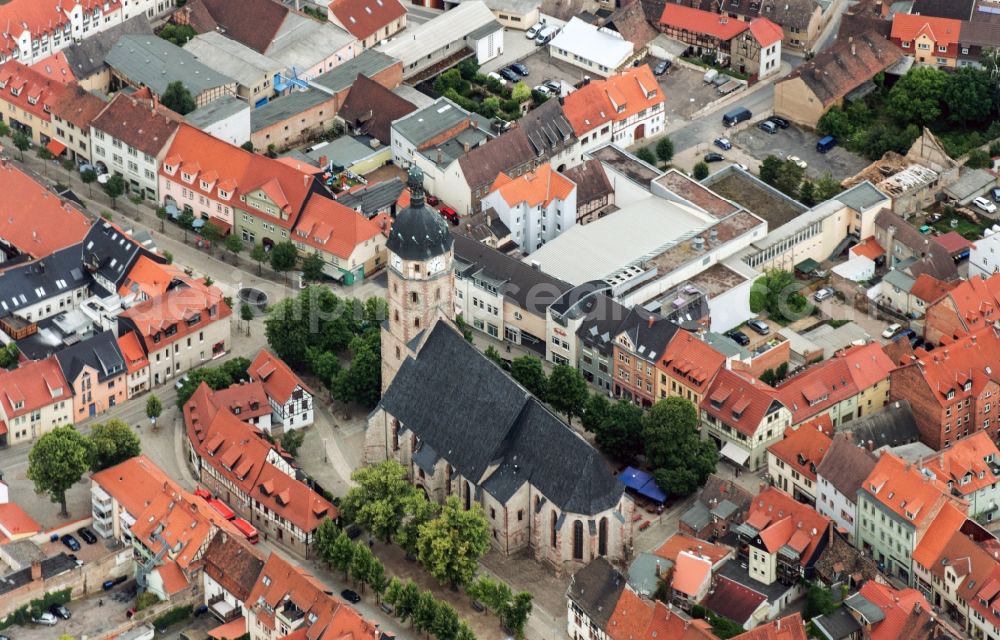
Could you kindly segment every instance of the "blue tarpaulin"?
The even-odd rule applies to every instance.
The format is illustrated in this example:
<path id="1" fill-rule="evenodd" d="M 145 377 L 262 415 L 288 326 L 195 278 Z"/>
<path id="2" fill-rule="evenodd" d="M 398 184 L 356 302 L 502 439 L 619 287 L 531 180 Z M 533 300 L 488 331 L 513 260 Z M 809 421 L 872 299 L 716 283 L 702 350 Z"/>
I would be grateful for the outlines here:
<path id="1" fill-rule="evenodd" d="M 206 219 L 198 217 L 194 219 L 191 226 L 195 229 L 203 228 L 206 223 Z"/>
<path id="2" fill-rule="evenodd" d="M 650 473 L 631 467 L 627 467 L 619 476 L 624 485 L 628 488 L 643 496 L 660 503 L 666 502 L 667 497 L 666 493 L 658 486 Z"/>

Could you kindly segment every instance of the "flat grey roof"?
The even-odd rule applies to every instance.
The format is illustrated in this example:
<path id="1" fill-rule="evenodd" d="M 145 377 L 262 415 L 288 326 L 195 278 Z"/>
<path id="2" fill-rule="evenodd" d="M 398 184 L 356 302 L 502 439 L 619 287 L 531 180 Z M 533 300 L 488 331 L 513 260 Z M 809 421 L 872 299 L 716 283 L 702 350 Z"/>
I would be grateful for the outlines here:
<path id="1" fill-rule="evenodd" d="M 428 140 L 468 119 L 470 115 L 475 118 L 482 128 L 488 131 L 489 125 L 480 115 L 469 113 L 447 98 L 440 98 L 428 107 L 414 112 L 394 122 L 392 127 L 407 140 L 418 146 Z"/>
<path id="2" fill-rule="evenodd" d="M 188 123 L 200 129 L 219 121 L 223 120 L 239 112 L 250 108 L 247 103 L 234 96 L 225 96 L 211 102 L 183 117 Z"/>
<path id="3" fill-rule="evenodd" d="M 355 38 L 345 30 L 327 21 L 320 22 L 314 19 L 289 11 L 266 51 L 266 55 L 280 62 L 288 68 L 304 72 L 333 53 L 349 45 Z"/>
<path id="4" fill-rule="evenodd" d="M 321 91 L 313 89 L 309 89 L 305 91 L 296 91 L 289 94 L 272 100 L 267 104 L 252 111 L 251 116 L 251 131 L 255 132 L 284 120 L 331 99 L 331 96 Z"/>
<path id="5" fill-rule="evenodd" d="M 236 82 L 231 78 L 215 71 L 196 59 L 191 53 L 167 41 L 153 35 L 124 35 L 116 43 L 104 58 L 106 63 L 134 82 L 148 87 L 158 95 L 162 95 L 171 82 L 180 81 L 188 88 L 195 97 L 207 90 Z"/>
<path id="6" fill-rule="evenodd" d="M 184 50 L 189 52 L 202 62 L 211 68 L 235 79 L 239 84 L 249 87 L 257 84 L 263 78 L 282 71 L 282 64 L 234 40 L 229 39 L 217 32 L 207 32 L 193 38 L 184 46 Z"/>
<path id="7" fill-rule="evenodd" d="M 866 180 L 836 196 L 836 199 L 856 211 L 865 211 L 875 206 L 881 202 L 889 200 L 889 197 L 877 189 L 871 182 Z"/>
<path id="8" fill-rule="evenodd" d="M 363 159 L 382 151 L 383 147 L 374 148 L 365 142 L 372 139 L 371 137 L 361 136 L 354 137 L 345 135 L 330 142 L 318 150 L 308 155 L 312 156 L 323 155 L 337 167 L 346 168 Z M 315 163 L 315 159 L 310 162 Z"/>
<path id="9" fill-rule="evenodd" d="M 358 74 L 371 78 L 379 72 L 395 64 L 398 60 L 380 51 L 372 49 L 367 49 L 360 54 L 329 71 L 314 78 L 309 81 L 310 85 L 318 89 L 334 93 L 347 89 L 353 84 Z"/>

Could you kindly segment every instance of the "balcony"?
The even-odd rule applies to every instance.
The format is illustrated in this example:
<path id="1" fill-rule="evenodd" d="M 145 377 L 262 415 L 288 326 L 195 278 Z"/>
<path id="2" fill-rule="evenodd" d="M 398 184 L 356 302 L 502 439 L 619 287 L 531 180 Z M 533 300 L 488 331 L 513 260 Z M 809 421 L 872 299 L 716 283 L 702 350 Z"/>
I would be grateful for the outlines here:
<path id="1" fill-rule="evenodd" d="M 92 503 L 97 507 L 98 507 L 103 511 L 110 511 L 113 503 L 113 498 L 99 486 L 95 484 L 91 487 Z"/>

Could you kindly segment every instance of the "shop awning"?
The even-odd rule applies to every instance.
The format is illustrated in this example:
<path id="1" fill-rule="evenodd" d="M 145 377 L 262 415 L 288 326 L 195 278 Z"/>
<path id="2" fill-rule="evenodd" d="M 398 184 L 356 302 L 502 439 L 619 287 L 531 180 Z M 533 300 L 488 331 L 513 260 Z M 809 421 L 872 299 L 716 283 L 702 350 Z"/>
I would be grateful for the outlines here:
<path id="1" fill-rule="evenodd" d="M 659 487 L 655 480 L 651 480 L 638 490 L 639 494 L 661 504 L 665 502 L 667 498 L 667 494 L 661 489 Z"/>
<path id="2" fill-rule="evenodd" d="M 180 211 L 175 204 L 171 202 L 167 202 L 164 207 L 167 215 L 173 219 L 177 219 L 180 215 Z"/>
<path id="3" fill-rule="evenodd" d="M 739 465 L 744 465 L 748 460 L 750 456 L 749 452 L 741 447 L 732 442 L 727 442 L 721 449 L 720 454 Z"/>
<path id="4" fill-rule="evenodd" d="M 814 259 L 809 258 L 795 265 L 795 270 L 800 273 L 809 274 L 813 272 L 819 268 L 820 264 Z"/>
<path id="5" fill-rule="evenodd" d="M 626 487 L 647 498 L 659 503 L 665 502 L 667 498 L 667 494 L 659 487 L 650 473 L 632 467 L 628 467 L 618 476 Z"/>
<path id="6" fill-rule="evenodd" d="M 66 145 L 56 140 L 52 139 L 47 143 L 45 148 L 49 151 L 52 155 L 57 157 L 66 151 Z"/>
<path id="7" fill-rule="evenodd" d="M 245 618 L 241 616 L 238 618 L 213 629 L 208 632 L 209 637 L 219 640 L 235 640 L 243 636 L 247 633 L 247 623 Z"/>
<path id="8" fill-rule="evenodd" d="M 192 228 L 196 229 L 203 228 L 206 223 L 206 219 L 199 217 L 193 220 L 192 224 Z"/>

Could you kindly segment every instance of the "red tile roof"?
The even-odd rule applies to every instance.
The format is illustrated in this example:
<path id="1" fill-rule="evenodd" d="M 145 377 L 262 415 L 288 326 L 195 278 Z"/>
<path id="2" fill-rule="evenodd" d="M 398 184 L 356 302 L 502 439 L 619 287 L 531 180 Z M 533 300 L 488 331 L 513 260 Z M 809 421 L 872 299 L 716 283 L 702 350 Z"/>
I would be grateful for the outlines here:
<path id="1" fill-rule="evenodd" d="M 940 554 L 953 532 L 958 531 L 967 519 L 967 513 L 951 502 L 945 504 L 937 514 L 916 546 L 912 554 L 913 561 L 925 568 L 929 568 L 939 558 Z"/>
<path id="2" fill-rule="evenodd" d="M 644 632 L 648 628 L 654 612 L 654 606 L 649 602 L 642 599 L 630 588 L 626 587 L 623 591 L 608 622 L 606 632 L 611 640 L 638 640 L 643 637 Z"/>
<path id="3" fill-rule="evenodd" d="M 979 431 L 966 438 L 956 441 L 949 447 L 921 461 L 922 465 L 931 471 L 954 492 L 966 497 L 999 481 L 992 470 L 996 464 L 1000 463 L 1000 450 L 986 431 Z"/>
<path id="4" fill-rule="evenodd" d="M 747 632 L 734 636 L 731 640 L 806 640 L 807 632 L 800 613 L 794 614 L 763 624 Z"/>
<path id="5" fill-rule="evenodd" d="M 873 626 L 870 635 L 872 640 L 898 640 L 901 632 L 910 614 L 917 604 L 924 610 L 930 610 L 930 606 L 925 597 L 918 590 L 911 588 L 897 590 L 870 580 L 863 585 L 859 594 L 880 609 L 885 617 L 882 621 Z"/>
<path id="6" fill-rule="evenodd" d="M 986 384 L 990 382 L 995 374 L 991 371 L 1000 361 L 1000 339 L 991 325 L 928 353 L 918 350 L 919 357 L 903 367 L 916 367 L 920 372 L 927 386 L 929 396 L 934 398 L 942 407 L 950 406 L 966 398 L 979 396 Z M 954 391 L 954 398 L 948 399 L 948 393 Z M 964 389 L 970 383 L 969 390 Z"/>
<path id="7" fill-rule="evenodd" d="M 376 222 L 330 198 L 317 195 L 309 199 L 294 232 L 296 239 L 313 248 L 338 257 L 343 260 L 349 260 L 357 246 L 364 244 L 381 235 L 381 229 Z"/>
<path id="8" fill-rule="evenodd" d="M 701 619 L 693 619 L 680 615 L 669 608 L 663 602 L 654 601 L 652 615 L 645 630 L 636 640 L 717 640 L 708 621 Z"/>
<path id="9" fill-rule="evenodd" d="M 904 42 L 914 41 L 918 37 L 926 35 L 939 46 L 950 46 L 958 43 L 961 26 L 961 21 L 953 19 L 932 17 L 901 13 L 897 13 L 892 20 L 891 38 Z M 937 55 L 937 50 L 929 53 Z"/>
<path id="10" fill-rule="evenodd" d="M 71 3 L 61 0 L 15 0 L 0 5 L 0 24 L 5 25 L 2 39 L 0 39 L 0 52 L 9 56 L 17 47 L 17 38 L 26 31 L 34 36 L 35 41 L 39 40 L 41 35 L 59 31 L 69 26 L 69 20 L 65 14 L 78 4 L 83 11 L 90 12 L 97 10 L 107 13 L 121 8 L 120 1 L 116 0 L 106 3 L 101 0 L 75 0 Z"/>
<path id="11" fill-rule="evenodd" d="M 682 551 L 676 557 L 671 585 L 674 590 L 689 596 L 696 596 L 711 578 L 713 563 L 708 559 L 687 551 Z"/>
<path id="12" fill-rule="evenodd" d="M 928 305 L 933 303 L 941 298 L 955 287 L 959 285 L 961 281 L 949 282 L 942 281 L 926 273 L 921 273 L 916 279 L 910 290 L 910 295 L 924 301 Z"/>
<path id="13" fill-rule="evenodd" d="M 770 411 L 780 407 L 781 403 L 774 389 L 751 377 L 746 377 L 727 369 L 721 369 L 708 389 L 700 405 L 702 410 L 749 437 L 755 434 L 759 426 Z"/>
<path id="14" fill-rule="evenodd" d="M 879 257 L 884 255 L 885 251 L 874 236 L 871 236 L 861 243 L 850 248 L 850 252 L 855 255 L 866 257 L 873 261 Z"/>
<path id="15" fill-rule="evenodd" d="M 738 621 L 741 625 L 746 623 L 757 609 L 767 602 L 767 597 L 724 576 L 720 576 L 713 586 L 711 594 L 706 598 L 703 604 L 706 608 L 719 615 Z"/>
<path id="16" fill-rule="evenodd" d="M 996 627 L 1000 628 L 1000 616 L 995 612 L 1000 611 L 1000 565 L 993 563 L 987 576 L 978 587 L 975 597 L 968 599 L 969 606 L 981 616 L 986 621 Z"/>
<path id="17" fill-rule="evenodd" d="M 356 38 L 362 41 L 406 14 L 406 10 L 398 0 L 332 0 L 328 6 L 329 13 L 335 16 L 341 25 Z"/>
<path id="18" fill-rule="evenodd" d="M 56 81 L 62 84 L 73 84 L 76 80 L 71 67 L 64 53 L 60 51 L 36 62 L 30 68 L 48 78 Z"/>
<path id="19" fill-rule="evenodd" d="M 66 90 L 66 86 L 15 60 L 10 60 L 0 65 L 0 100 L 13 104 L 42 121 L 51 122 L 50 107 L 61 93 Z"/>
<path id="20" fill-rule="evenodd" d="M 783 546 L 788 545 L 798 553 L 803 567 L 810 562 L 820 543 L 828 533 L 830 520 L 811 507 L 797 501 L 787 494 L 774 487 L 769 487 L 754 498 L 746 522 L 758 530 L 761 540 L 768 552 L 775 553 Z"/>
<path id="21" fill-rule="evenodd" d="M 696 34 L 703 34 L 724 41 L 728 41 L 734 38 L 748 28 L 748 23 L 711 11 L 706 11 L 683 5 L 668 2 L 664 8 L 660 18 L 660 25 Z"/>
<path id="22" fill-rule="evenodd" d="M 140 295 L 140 299 L 148 299 L 164 294 L 172 283 L 188 280 L 182 270 L 171 264 L 162 264 L 151 259 L 145 255 L 141 255 L 135 262 L 118 291 L 119 295 L 123 297 L 134 293 Z"/>
<path id="23" fill-rule="evenodd" d="M 42 527 L 22 508 L 18 504 L 11 502 L 6 503 L 0 503 L 0 534 L 10 539 L 15 539 L 32 535 L 41 531 Z"/>
<path id="24" fill-rule="evenodd" d="M 124 311 L 119 317 L 127 322 L 126 326 L 134 327 L 139 334 L 146 350 L 147 354 L 166 348 L 171 344 L 215 322 L 224 321 L 231 315 L 231 310 L 223 299 L 222 292 L 214 286 L 207 286 L 189 280 L 186 285 L 173 288 L 161 295 L 147 300 Z M 173 333 L 168 335 L 173 326 Z"/>
<path id="25" fill-rule="evenodd" d="M 216 407 L 229 410 L 241 420 L 245 422 L 252 418 L 256 418 L 270 414 L 272 410 L 262 384 L 258 381 L 233 384 L 227 388 L 215 391 L 211 395 Z"/>
<path id="26" fill-rule="evenodd" d="M 118 337 L 118 344 L 126 364 L 127 369 L 129 373 L 133 373 L 147 367 L 149 363 L 138 337 L 134 331 L 128 331 L 123 335 Z"/>
<path id="27" fill-rule="evenodd" d="M 658 369 L 680 382 L 686 387 L 693 389 L 697 394 L 703 394 L 725 362 L 725 356 L 688 331 L 677 331 L 669 342 L 658 364 Z"/>
<path id="28" fill-rule="evenodd" d="M 81 242 L 90 229 L 90 221 L 70 203 L 63 200 L 9 162 L 0 162 L 0 193 L 17 193 L 17 199 L 6 198 L 0 201 L 0 238 L 21 252 L 35 258 L 43 258 L 58 250 Z"/>
<path id="29" fill-rule="evenodd" d="M 582 135 L 612 121 L 624 121 L 633 116 L 664 101 L 664 96 L 648 64 L 626 70 L 619 75 L 610 77 L 604 80 L 596 80 L 567 96 L 564 101 L 563 111 L 577 135 Z"/>
<path id="30" fill-rule="evenodd" d="M 950 500 L 959 501 L 951 497 L 947 486 L 938 480 L 930 478 L 922 473 L 919 468 L 889 453 L 883 453 L 862 486 L 875 500 L 900 517 L 912 523 L 918 530 L 922 530 L 930 524 L 940 509 Z"/>
<path id="31" fill-rule="evenodd" d="M 499 174 L 490 189 L 490 193 L 498 192 L 509 206 L 516 206 L 522 203 L 526 203 L 528 207 L 548 206 L 553 200 L 566 200 L 576 187 L 572 182 L 560 174 L 554 171 L 549 163 L 545 163 L 538 166 L 535 170 L 527 172 L 516 178 L 512 178 L 504 173 Z"/>
<path id="32" fill-rule="evenodd" d="M 92 123 L 106 105 L 105 101 L 80 87 L 74 84 L 67 87 L 53 102 L 50 106 L 52 114 L 80 128 L 89 136 L 90 127 Z M 56 136 L 64 140 L 69 139 L 57 131 Z"/>
<path id="33" fill-rule="evenodd" d="M 816 469 L 832 445 L 832 439 L 813 425 L 803 425 L 797 428 L 786 429 L 784 439 L 768 447 L 769 452 L 801 474 L 814 482 L 816 481 Z"/>
<path id="34" fill-rule="evenodd" d="M 57 402 L 71 400 L 71 390 L 54 355 L 42 360 L 24 362 L 14 370 L 0 370 L 0 407 L 7 422 Z"/>
<path id="35" fill-rule="evenodd" d="M 653 552 L 656 556 L 675 562 L 679 553 L 686 551 L 707 557 L 714 566 L 732 554 L 732 549 L 726 546 L 713 543 L 680 533 L 675 533 Z"/>
<path id="36" fill-rule="evenodd" d="M 179 565 L 175 562 L 168 562 L 158 568 L 157 571 L 163 583 L 163 588 L 167 595 L 174 595 L 187 588 L 189 584 Z"/>
<path id="37" fill-rule="evenodd" d="M 119 503 L 132 517 L 138 517 L 157 494 L 164 491 L 177 492 L 181 490 L 179 486 L 146 456 L 142 454 L 109 468 L 93 474 L 91 480 Z"/>
<path id="38" fill-rule="evenodd" d="M 969 332 L 991 325 L 1000 318 L 1000 274 L 993 274 L 986 278 L 979 276 L 974 276 L 957 284 L 947 295 L 959 319 Z"/>
<path id="39" fill-rule="evenodd" d="M 953 230 L 946 233 L 933 237 L 933 241 L 945 248 L 950 254 L 955 254 L 965 249 L 970 249 L 974 244 Z"/>
<path id="40" fill-rule="evenodd" d="M 300 387 L 308 393 L 313 394 L 312 390 L 294 373 L 285 362 L 265 349 L 262 349 L 254 359 L 248 371 L 252 379 L 261 381 L 268 396 L 283 404 L 288 401 L 296 387 Z"/>
<path id="41" fill-rule="evenodd" d="M 766 18 L 761 17 L 750 20 L 749 28 L 755 39 L 762 48 L 768 47 L 782 40 L 784 34 L 782 28 L 778 25 Z"/>
<path id="42" fill-rule="evenodd" d="M 181 116 L 162 106 L 152 97 L 148 90 L 144 89 L 131 94 L 119 93 L 94 117 L 92 125 L 95 129 L 121 141 L 151 156 L 158 156 L 178 130 L 182 120 Z"/>

